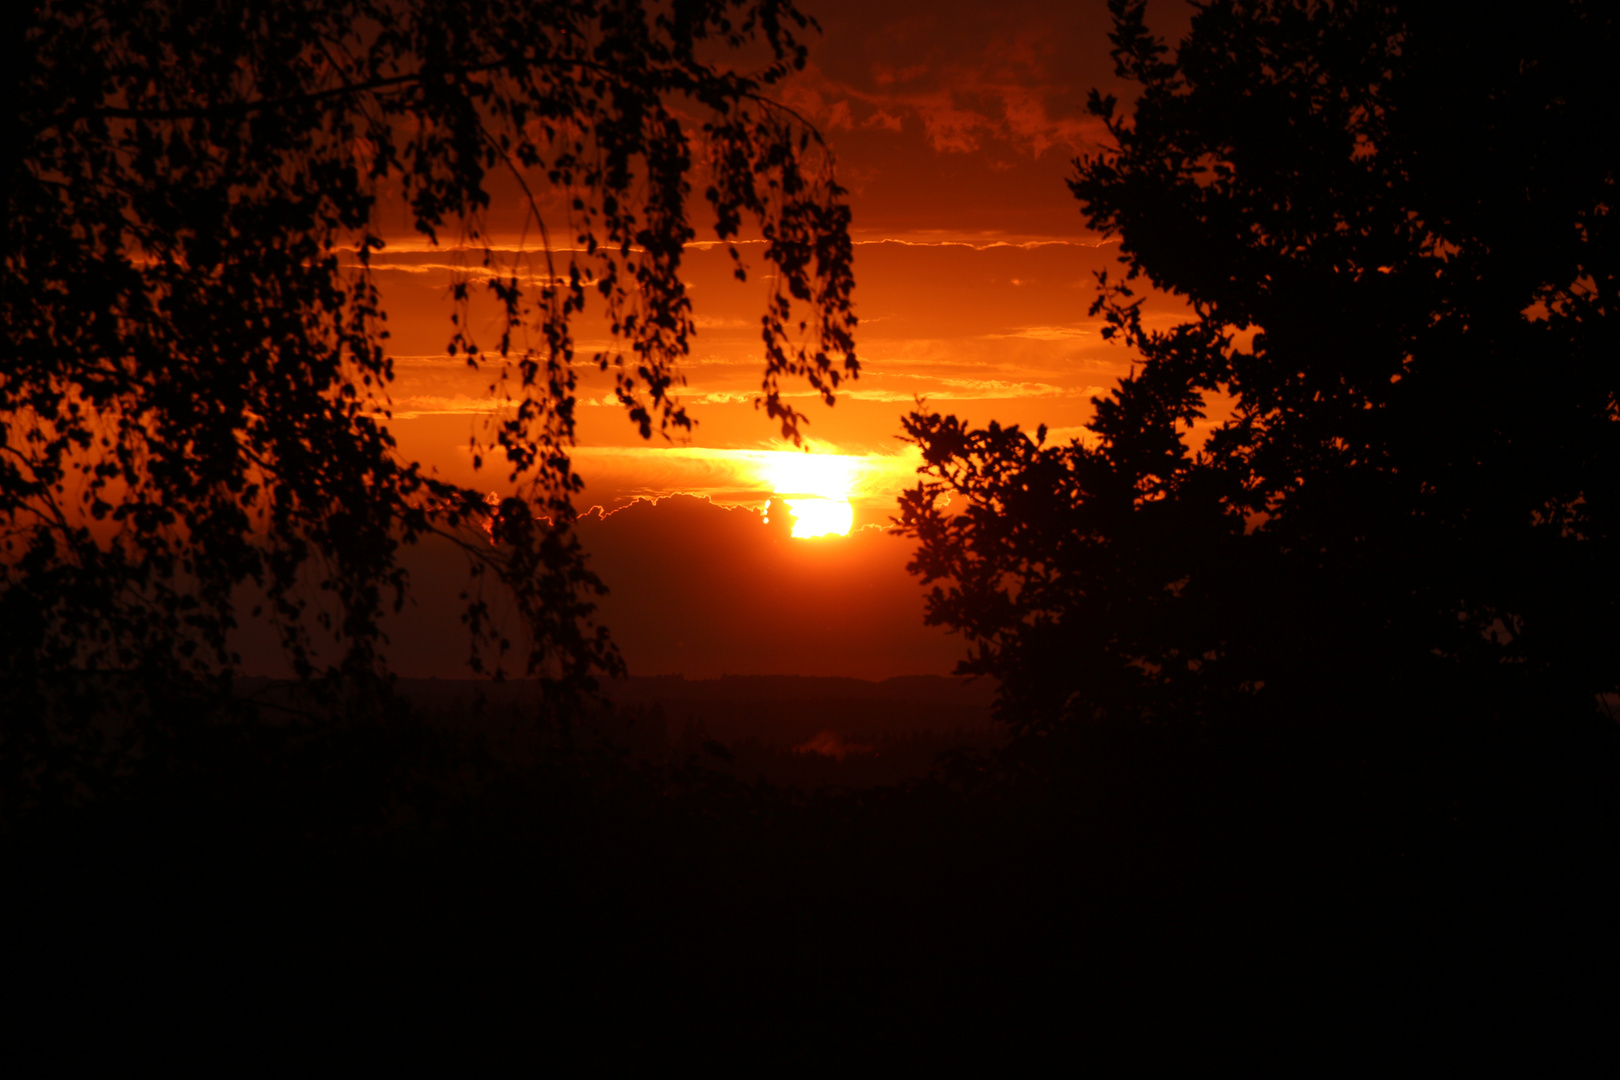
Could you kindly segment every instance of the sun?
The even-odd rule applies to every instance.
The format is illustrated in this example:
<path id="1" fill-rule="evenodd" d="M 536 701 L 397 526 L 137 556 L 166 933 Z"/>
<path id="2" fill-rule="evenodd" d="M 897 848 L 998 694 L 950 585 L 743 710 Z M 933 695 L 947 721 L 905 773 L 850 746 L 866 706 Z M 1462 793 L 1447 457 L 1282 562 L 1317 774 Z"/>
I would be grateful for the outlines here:
<path id="1" fill-rule="evenodd" d="M 848 535 L 853 525 L 853 511 L 850 495 L 859 466 L 859 458 L 842 455 L 786 452 L 771 452 L 763 465 L 763 471 L 775 494 L 785 501 L 796 517 L 792 535 L 798 539 L 832 535 Z"/>
<path id="2" fill-rule="evenodd" d="M 788 499 L 784 500 L 792 511 L 795 519 L 792 535 L 797 538 L 808 538 L 830 535 L 847 535 L 853 526 L 853 507 L 849 501 L 814 497 Z"/>

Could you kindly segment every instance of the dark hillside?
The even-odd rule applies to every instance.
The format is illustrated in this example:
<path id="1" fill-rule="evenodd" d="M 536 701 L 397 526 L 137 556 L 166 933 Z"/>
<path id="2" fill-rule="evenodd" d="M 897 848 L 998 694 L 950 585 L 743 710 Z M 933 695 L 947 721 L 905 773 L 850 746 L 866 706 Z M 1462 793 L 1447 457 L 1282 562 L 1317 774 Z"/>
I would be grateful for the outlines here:
<path id="1" fill-rule="evenodd" d="M 862 787 L 925 777 L 944 752 L 1000 746 L 1004 736 L 991 723 L 994 684 L 936 676 L 905 676 L 877 682 L 852 678 L 796 676 L 729 676 L 704 681 L 664 676 L 624 678 L 605 685 L 606 706 L 592 709 L 576 734 L 628 752 L 646 762 L 673 762 L 701 758 L 707 766 L 738 778 L 813 788 L 831 785 Z M 489 752 L 519 760 L 532 750 L 535 714 L 541 701 L 538 684 L 525 681 L 406 679 L 396 685 L 401 696 L 440 729 L 481 740 Z M 278 692 L 263 682 L 250 685 L 260 694 Z"/>
<path id="2" fill-rule="evenodd" d="M 679 676 L 632 678 L 609 684 L 605 693 L 619 706 L 660 706 L 672 722 L 694 721 L 704 726 L 711 737 L 726 742 L 752 740 L 771 745 L 797 745 L 828 729 L 846 737 L 939 735 L 958 730 L 980 734 L 990 729 L 995 687 L 989 680 L 972 681 L 938 676 L 897 677 L 878 682 L 849 678 L 793 676 L 728 676 L 715 680 L 686 680 Z"/>
<path id="3" fill-rule="evenodd" d="M 777 786 L 746 770 L 748 744 L 685 745 L 678 733 L 664 753 L 626 753 L 582 723 L 569 730 L 518 717 L 521 685 L 478 732 L 443 720 L 467 686 L 436 686 L 438 717 L 379 709 L 385 722 L 324 730 L 290 722 L 201 724 L 93 801 L 7 828 L 8 979 L 26 991 L 18 1028 L 31 1040 L 64 1011 L 96 1018 L 97 1040 L 56 1049 L 69 1060 L 114 1046 L 171 1048 L 177 1038 L 244 1042 L 274 1033 L 254 1055 L 305 1054 L 301 1040 L 339 1036 L 378 1063 L 494 1052 L 580 1075 L 683 1061 L 777 1074 L 887 1062 L 897 1067 L 1025 1069 L 1054 1060 L 1102 1068 L 1236 1061 L 1355 1067 L 1420 1052 L 1455 1064 L 1521 1054 L 1546 1064 L 1569 1056 L 1604 1028 L 1616 947 L 1619 740 L 1610 726 L 1387 719 L 1354 725 L 1230 723 L 1217 731 L 1090 729 L 1060 746 L 948 757 L 932 775 L 889 784 L 848 782 L 862 756 L 778 755 L 829 767 Z M 763 684 L 737 680 L 743 702 Z"/>

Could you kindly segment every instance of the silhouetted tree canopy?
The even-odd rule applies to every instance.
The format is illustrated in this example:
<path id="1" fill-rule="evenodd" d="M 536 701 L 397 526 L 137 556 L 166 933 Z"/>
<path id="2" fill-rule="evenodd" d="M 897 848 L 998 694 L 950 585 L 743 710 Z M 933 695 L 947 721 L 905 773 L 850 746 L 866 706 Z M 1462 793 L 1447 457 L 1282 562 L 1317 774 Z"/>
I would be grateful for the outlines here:
<path id="1" fill-rule="evenodd" d="M 396 552 L 432 532 L 460 540 L 478 580 L 495 579 L 513 595 L 531 641 L 519 665 L 564 687 L 618 666 L 610 641 L 589 619 L 598 586 L 571 535 L 576 379 L 581 360 L 615 371 L 618 398 L 643 434 L 690 426 L 674 395 L 694 325 L 680 260 L 701 223 L 723 241 L 759 234 L 774 289 L 763 317 L 763 407 L 791 438 L 801 417 L 782 401 L 783 382 L 802 379 L 829 401 L 842 375 L 855 375 L 848 214 L 818 135 L 765 92 L 804 61 L 807 19 L 782 0 L 432 0 L 270 0 L 232 4 L 62 1 L 31 5 L 15 63 L 3 306 L 6 343 L 0 382 L 0 646 L 15 750 L 36 692 L 66 671 L 137 673 L 144 685 L 222 684 L 238 661 L 229 644 L 244 587 L 261 592 L 299 675 L 370 678 L 385 669 L 378 619 L 408 588 Z M 460 316 L 446 327 L 449 354 L 490 373 L 506 401 L 497 427 L 474 451 L 510 476 L 520 496 L 487 506 L 482 493 L 439 481 L 399 455 L 389 429 L 385 316 L 371 266 L 384 208 L 426 240 L 473 252 L 453 289 Z M 521 192 L 528 250 L 514 257 L 489 237 L 485 220 L 498 190 Z M 474 656 L 506 650 L 479 585 L 468 592 Z M 498 340 L 475 341 L 465 316 L 474 290 L 487 288 L 505 317 Z M 576 357 L 573 323 L 602 315 L 616 336 L 612 351 Z"/>
<path id="2" fill-rule="evenodd" d="M 924 454 L 928 477 L 904 499 L 902 523 L 921 543 L 912 568 L 935 586 L 928 618 L 961 631 L 974 643 L 963 669 L 1003 680 L 1002 716 L 1031 731 L 1085 718 L 1190 721 L 1270 707 L 1283 716 L 1433 702 L 1493 709 L 1514 700 L 1591 710 L 1595 695 L 1620 689 L 1620 230 L 1616 226 L 1620 83 L 1614 5 L 1569 1 L 1529 7 L 1509 18 L 1478 18 L 1442 4 L 1285 2 L 1198 4 L 1186 39 L 1172 52 L 1146 29 L 1143 3 L 1112 0 L 1116 71 L 1140 89 L 1131 109 L 1093 91 L 1090 110 L 1106 122 L 1115 147 L 1077 161 L 1071 186 L 1091 227 L 1118 240 L 1124 280 L 1103 275 L 1093 311 L 1133 354 L 1133 373 L 1096 404 L 1090 438 L 1052 446 L 1019 430 L 917 411 L 905 426 Z M 1141 281 L 1184 302 L 1188 315 L 1174 326 L 1144 318 Z"/>

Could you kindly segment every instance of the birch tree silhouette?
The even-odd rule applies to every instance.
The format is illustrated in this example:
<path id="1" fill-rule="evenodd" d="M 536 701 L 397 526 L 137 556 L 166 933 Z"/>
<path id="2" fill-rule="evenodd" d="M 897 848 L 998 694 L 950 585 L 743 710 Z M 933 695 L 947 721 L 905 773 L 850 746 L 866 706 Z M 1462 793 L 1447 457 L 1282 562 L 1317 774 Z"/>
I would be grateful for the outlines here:
<path id="1" fill-rule="evenodd" d="M 609 638 L 589 617 L 599 588 L 571 532 L 577 371 L 584 362 L 614 373 L 617 398 L 644 436 L 690 426 L 674 395 L 695 323 L 679 269 L 703 218 L 722 242 L 758 234 L 773 287 L 762 320 L 762 407 L 790 438 L 801 418 L 782 398 L 790 381 L 831 399 L 842 378 L 855 376 L 848 212 L 818 133 L 768 95 L 772 85 L 804 63 L 810 20 L 780 0 L 493 0 L 280 0 L 234 4 L 62 1 L 28 8 L 14 82 L 0 382 L 0 646 L 8 754 L 47 737 L 34 723 L 74 672 L 115 672 L 148 695 L 229 685 L 240 589 L 257 587 L 300 678 L 366 679 L 387 672 L 378 620 L 409 591 L 399 551 L 432 533 L 462 542 L 473 572 L 512 595 L 532 642 L 516 666 L 564 691 L 619 666 Z M 504 388 L 502 420 L 474 450 L 520 492 L 496 507 L 401 457 L 388 427 L 391 366 L 372 256 L 384 246 L 378 213 L 401 204 L 418 237 L 470 251 L 446 348 Z M 515 257 L 495 246 L 485 224 L 500 176 L 526 199 L 529 248 Z M 475 586 L 466 608 L 477 667 L 506 648 Z M 611 349 L 577 355 L 573 327 L 590 302 L 615 334 Z M 475 290 L 487 288 L 503 317 L 495 340 L 477 340 L 465 318 Z"/>

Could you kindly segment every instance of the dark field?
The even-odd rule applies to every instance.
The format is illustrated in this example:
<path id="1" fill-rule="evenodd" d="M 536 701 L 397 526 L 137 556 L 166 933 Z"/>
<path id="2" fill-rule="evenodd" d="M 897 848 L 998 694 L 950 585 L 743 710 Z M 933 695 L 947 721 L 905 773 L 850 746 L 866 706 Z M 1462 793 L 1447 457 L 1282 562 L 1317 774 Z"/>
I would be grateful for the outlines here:
<path id="1" fill-rule="evenodd" d="M 988 692 L 939 680 L 734 679 L 711 682 L 642 679 L 615 689 L 616 703 L 565 730 L 533 722 L 532 688 L 509 683 L 474 707 L 467 683 L 402 683 L 407 707 L 369 726 L 319 730 L 292 721 L 199 724 L 95 803 L 42 815 L 9 832 L 11 970 L 25 1007 L 96 1015 L 103 1037 L 58 1049 L 69 1058 L 117 1046 L 172 1045 L 177 1030 L 240 1061 L 292 1051 L 332 1034 L 375 1041 L 377 1061 L 514 1053 L 573 1075 L 675 1063 L 775 1073 L 882 1063 L 899 1068 L 1134 1068 L 1171 1061 L 1372 1065 L 1420 1050 L 1435 1063 L 1572 1054 L 1601 1029 L 1615 960 L 1615 730 L 1401 723 L 1232 726 L 1223 732 L 1089 731 L 1062 747 L 1009 746 L 986 724 Z"/>

